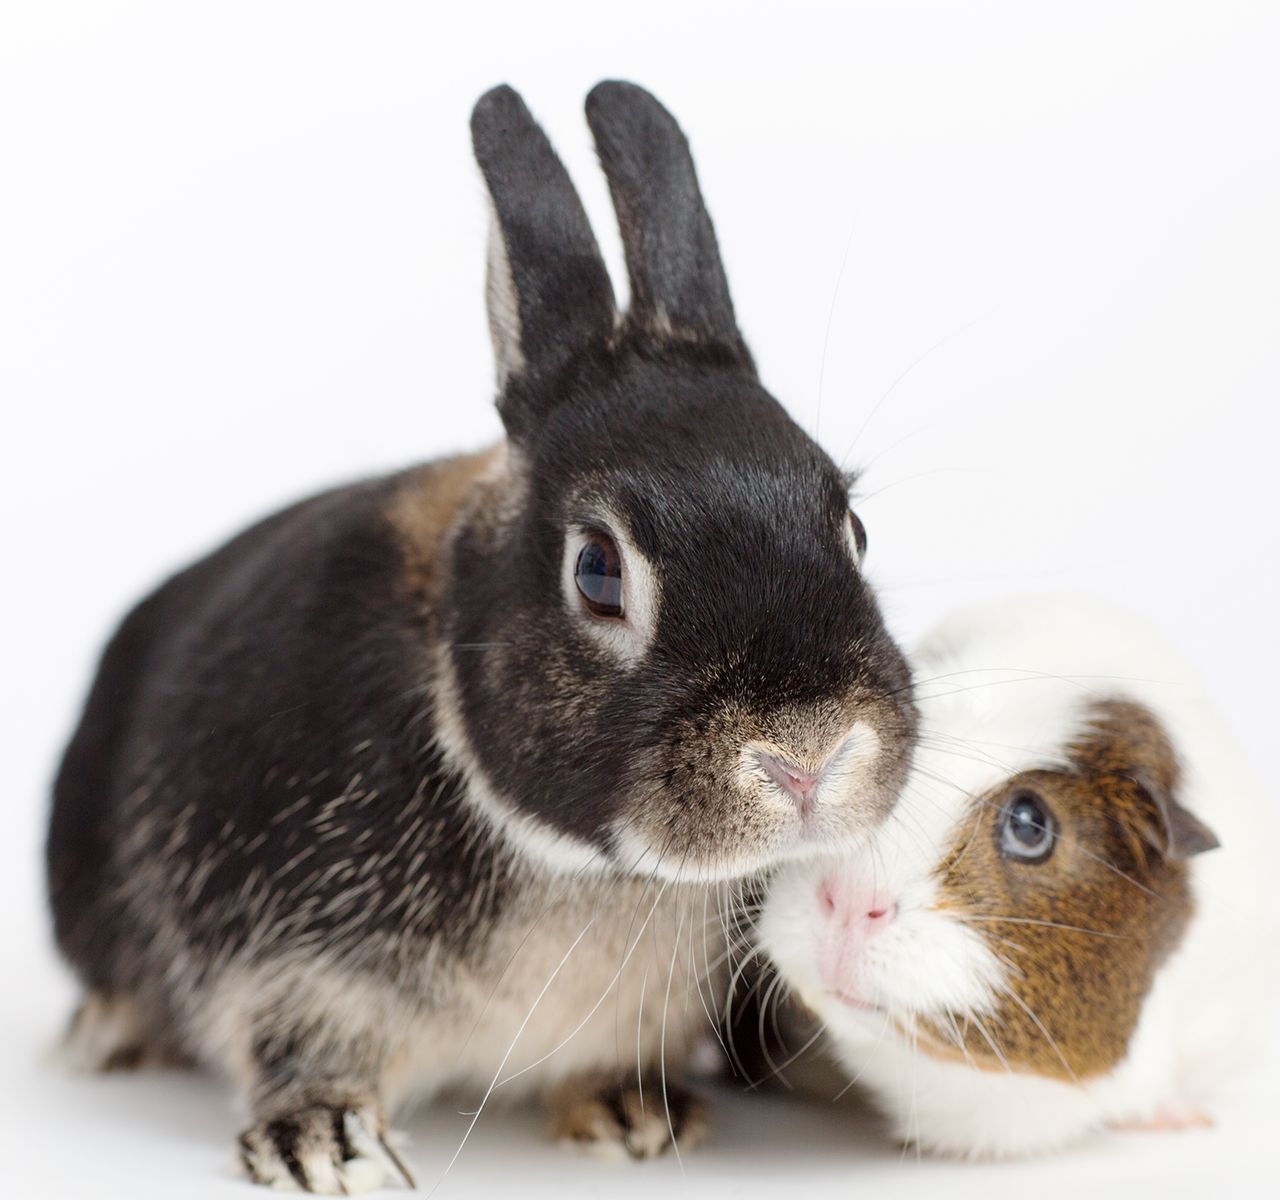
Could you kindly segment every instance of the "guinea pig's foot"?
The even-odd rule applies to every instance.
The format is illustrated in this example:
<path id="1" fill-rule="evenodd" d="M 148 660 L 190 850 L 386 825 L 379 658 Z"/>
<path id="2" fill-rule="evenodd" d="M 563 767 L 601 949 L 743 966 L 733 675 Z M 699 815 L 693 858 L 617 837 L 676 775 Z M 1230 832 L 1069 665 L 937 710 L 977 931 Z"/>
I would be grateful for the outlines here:
<path id="1" fill-rule="evenodd" d="M 1212 1128 L 1214 1124 L 1212 1117 L 1197 1109 L 1168 1107 L 1159 1109 L 1149 1117 L 1124 1119 L 1107 1123 L 1110 1130 L 1121 1132 L 1181 1132 L 1191 1130 Z"/>
<path id="2" fill-rule="evenodd" d="M 659 1080 L 644 1082 L 586 1084 L 578 1081 L 562 1087 L 553 1100 L 552 1135 L 564 1143 L 602 1157 L 644 1159 L 660 1156 L 674 1145 L 680 1150 L 690 1149 L 704 1141 L 710 1128 L 704 1103 L 682 1089 L 668 1086 L 665 1093 Z"/>
<path id="3" fill-rule="evenodd" d="M 415 1188 L 413 1177 L 388 1142 L 380 1116 L 370 1108 L 348 1108 L 314 1104 L 283 1117 L 259 1123 L 242 1134 L 239 1141 L 241 1161 L 252 1180 L 279 1190 L 293 1190 L 332 1195 L 344 1195 L 371 1191 L 393 1183 Z"/>

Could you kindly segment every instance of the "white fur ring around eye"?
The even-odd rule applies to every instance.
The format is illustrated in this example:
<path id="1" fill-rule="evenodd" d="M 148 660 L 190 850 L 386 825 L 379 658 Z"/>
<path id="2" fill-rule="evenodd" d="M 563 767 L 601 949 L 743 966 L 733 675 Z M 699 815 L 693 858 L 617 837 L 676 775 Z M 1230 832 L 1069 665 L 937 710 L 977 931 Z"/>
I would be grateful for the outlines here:
<path id="1" fill-rule="evenodd" d="M 657 604 L 657 578 L 649 561 L 621 531 L 624 527 L 613 513 L 601 513 L 600 519 L 570 527 L 566 534 L 561 574 L 564 603 L 580 628 L 614 656 L 630 665 L 638 661 L 652 640 Z"/>

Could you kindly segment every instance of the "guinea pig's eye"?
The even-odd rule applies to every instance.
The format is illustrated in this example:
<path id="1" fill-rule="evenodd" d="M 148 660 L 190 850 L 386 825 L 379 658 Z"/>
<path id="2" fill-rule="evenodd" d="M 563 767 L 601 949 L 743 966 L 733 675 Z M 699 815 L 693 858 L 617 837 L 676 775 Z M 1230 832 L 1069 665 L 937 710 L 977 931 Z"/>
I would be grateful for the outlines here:
<path id="1" fill-rule="evenodd" d="M 576 560 L 574 571 L 575 584 L 587 608 L 594 616 L 616 618 L 623 616 L 622 559 L 616 544 L 608 535 L 595 531 L 588 533 Z"/>
<path id="2" fill-rule="evenodd" d="M 857 563 L 861 563 L 866 554 L 867 546 L 867 535 L 864 525 L 857 515 L 850 509 L 848 513 L 848 533 Z"/>
<path id="3" fill-rule="evenodd" d="M 1002 856 L 1031 864 L 1043 863 L 1053 853 L 1058 835 L 1057 820 L 1040 795 L 1030 791 L 1019 791 L 1009 798 L 1001 811 L 998 832 L 998 846 Z"/>

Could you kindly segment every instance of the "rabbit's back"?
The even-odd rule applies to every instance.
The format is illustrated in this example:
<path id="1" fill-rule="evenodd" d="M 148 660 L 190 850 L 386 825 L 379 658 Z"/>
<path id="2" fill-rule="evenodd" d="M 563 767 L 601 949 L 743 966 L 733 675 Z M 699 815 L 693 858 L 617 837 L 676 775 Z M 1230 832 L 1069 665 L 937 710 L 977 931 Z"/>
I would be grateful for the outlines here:
<path id="1" fill-rule="evenodd" d="M 436 486 L 460 474 L 454 461 L 317 495 L 265 520 L 164 584 L 129 614 L 110 644 L 57 780 L 48 850 L 53 908 L 59 943 L 93 988 L 131 991 L 150 982 L 151 948 L 181 942 L 204 969 L 231 955 L 263 954 L 323 936 L 327 944 L 404 929 L 408 907 L 432 913 L 426 933 L 463 937 L 485 913 L 468 881 L 487 838 L 467 835 L 469 820 L 433 745 L 428 638 L 434 616 L 421 579 L 434 547 L 408 544 L 406 534 L 441 537 L 462 489 Z M 436 516 L 434 531 L 423 518 L 411 529 L 397 516 L 407 510 Z M 433 894 L 425 909 L 411 882 L 428 874 Z M 446 911 L 465 898 L 466 914 Z"/>

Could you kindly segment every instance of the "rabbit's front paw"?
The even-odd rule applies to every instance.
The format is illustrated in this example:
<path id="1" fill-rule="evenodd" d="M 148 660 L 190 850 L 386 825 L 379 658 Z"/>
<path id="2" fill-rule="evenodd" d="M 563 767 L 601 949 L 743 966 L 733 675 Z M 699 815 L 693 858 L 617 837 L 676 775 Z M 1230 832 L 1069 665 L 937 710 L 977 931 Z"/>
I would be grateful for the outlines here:
<path id="1" fill-rule="evenodd" d="M 333 1195 L 371 1191 L 391 1183 L 414 1187 L 412 1176 L 387 1140 L 381 1118 L 373 1109 L 335 1107 L 319 1104 L 253 1126 L 240 1136 L 240 1157 L 252 1180 L 280 1190 L 294 1190 Z"/>

